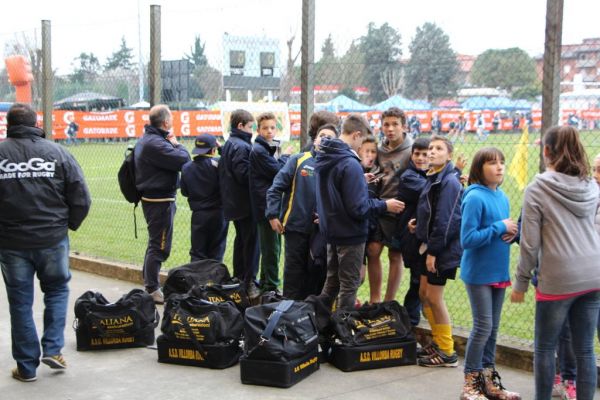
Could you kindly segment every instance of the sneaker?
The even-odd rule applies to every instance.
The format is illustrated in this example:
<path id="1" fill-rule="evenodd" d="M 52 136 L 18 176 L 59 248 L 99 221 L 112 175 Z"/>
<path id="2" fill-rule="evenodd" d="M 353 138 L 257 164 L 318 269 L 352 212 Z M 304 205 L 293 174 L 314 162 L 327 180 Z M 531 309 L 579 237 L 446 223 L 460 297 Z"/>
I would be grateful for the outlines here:
<path id="1" fill-rule="evenodd" d="M 430 342 L 430 343 L 417 349 L 417 358 L 424 358 L 428 357 L 438 351 L 439 349 L 435 343 L 434 342 Z"/>
<path id="2" fill-rule="evenodd" d="M 247 293 L 250 300 L 253 300 L 258 298 L 259 296 L 260 298 L 260 291 L 259 289 L 254 282 L 250 282 L 247 288 Z"/>
<path id="3" fill-rule="evenodd" d="M 519 393 L 509 391 L 503 386 L 501 382 L 501 378 L 499 374 L 495 369 L 491 368 L 485 368 L 482 374 L 484 380 L 483 385 L 483 390 L 486 397 L 491 400 L 521 400 L 521 397 Z"/>
<path id="4" fill-rule="evenodd" d="M 575 381 L 571 380 L 567 380 L 564 382 L 563 389 L 561 395 L 561 400 L 576 400 L 576 390 Z"/>
<path id="5" fill-rule="evenodd" d="M 160 288 L 156 290 L 148 294 L 152 297 L 155 304 L 164 304 L 164 296 L 162 291 Z"/>
<path id="6" fill-rule="evenodd" d="M 553 388 L 552 393 L 552 397 L 560 398 L 562 395 L 564 389 L 563 386 L 561 376 L 560 374 L 556 374 L 554 378 Z"/>
<path id="7" fill-rule="evenodd" d="M 417 361 L 417 365 L 425 367 L 458 367 L 458 357 L 455 351 L 449 355 L 438 349 L 436 349 L 434 353 L 426 357 L 419 358 Z"/>
<path id="8" fill-rule="evenodd" d="M 12 378 L 13 378 L 22 382 L 32 382 L 37 380 L 37 378 L 35 375 L 31 377 L 25 377 L 21 375 L 18 369 L 19 368 L 15 368 L 11 371 L 12 373 Z"/>
<path id="9" fill-rule="evenodd" d="M 460 400 L 488 400 L 488 398 L 484 395 L 483 390 L 483 375 L 479 372 L 473 372 L 471 373 L 466 373 L 463 388 L 460 396 Z"/>
<path id="10" fill-rule="evenodd" d="M 63 369 L 63 370 L 67 368 L 67 364 L 64 358 L 61 354 L 57 355 L 51 356 L 46 356 L 41 359 L 41 362 L 47 365 L 52 369 Z"/>

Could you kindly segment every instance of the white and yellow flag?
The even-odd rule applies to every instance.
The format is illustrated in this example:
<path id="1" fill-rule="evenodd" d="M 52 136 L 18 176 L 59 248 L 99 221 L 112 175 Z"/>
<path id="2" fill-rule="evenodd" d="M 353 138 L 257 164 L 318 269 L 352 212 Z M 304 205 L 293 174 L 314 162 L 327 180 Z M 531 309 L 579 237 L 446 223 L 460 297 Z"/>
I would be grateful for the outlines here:
<path id="1" fill-rule="evenodd" d="M 508 168 L 508 175 L 514 178 L 519 189 L 519 190 L 523 191 L 527 185 L 528 177 L 528 164 L 529 142 L 528 124 L 525 124 L 523 128 L 521 137 L 518 144 L 514 155 Z"/>

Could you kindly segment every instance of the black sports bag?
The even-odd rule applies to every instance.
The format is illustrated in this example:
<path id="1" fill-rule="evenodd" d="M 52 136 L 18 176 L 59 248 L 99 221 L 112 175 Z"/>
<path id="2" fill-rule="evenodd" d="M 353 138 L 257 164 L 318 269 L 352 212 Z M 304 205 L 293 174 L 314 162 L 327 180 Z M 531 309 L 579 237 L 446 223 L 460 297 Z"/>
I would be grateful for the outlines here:
<path id="1" fill-rule="evenodd" d="M 240 282 L 236 277 L 222 283 L 212 283 L 196 285 L 189 290 L 188 294 L 214 303 L 225 302 L 229 301 L 234 303 L 242 313 L 250 306 L 250 301 L 244 284 Z"/>
<path id="2" fill-rule="evenodd" d="M 279 302 L 261 305 L 247 308 L 244 319 L 244 354 L 249 359 L 281 361 L 291 361 L 312 352 L 316 352 L 318 344 L 318 333 L 313 306 L 305 302 L 287 300 Z"/>
<path id="3" fill-rule="evenodd" d="M 87 291 L 76 300 L 74 308 L 75 316 L 74 326 L 77 340 L 77 350 L 111 349 L 115 348 L 142 347 L 154 344 L 154 330 L 159 321 L 158 311 L 151 296 L 142 289 L 134 289 L 122 296 L 118 301 L 111 303 L 99 292 Z"/>
<path id="4" fill-rule="evenodd" d="M 390 301 L 369 305 L 365 305 L 358 309 L 350 311 L 344 310 L 336 310 L 332 317 L 333 321 L 334 337 L 340 344 L 351 346 L 402 340 L 410 340 L 414 339 L 411 329 L 411 324 L 406 309 L 395 301 Z"/>
<path id="5" fill-rule="evenodd" d="M 216 260 L 206 259 L 189 263 L 169 270 L 167 278 L 163 287 L 163 292 L 166 299 L 173 293 L 184 294 L 188 292 L 194 285 L 214 283 L 221 283 L 231 279 L 227 267 L 222 263 Z"/>

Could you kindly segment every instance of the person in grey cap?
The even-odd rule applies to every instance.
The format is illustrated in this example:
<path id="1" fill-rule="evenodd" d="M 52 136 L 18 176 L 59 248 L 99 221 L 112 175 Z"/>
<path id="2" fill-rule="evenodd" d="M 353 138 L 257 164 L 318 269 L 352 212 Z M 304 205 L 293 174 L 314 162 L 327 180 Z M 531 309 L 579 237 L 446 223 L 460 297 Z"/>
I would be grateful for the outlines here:
<path id="1" fill-rule="evenodd" d="M 220 193 L 218 166 L 219 159 L 217 152 L 219 145 L 215 137 L 209 134 L 200 134 L 195 141 L 195 146 L 192 152 L 194 159 L 183 166 L 181 180 L 181 193 L 188 198 L 189 207 L 192 211 L 191 224 L 191 247 L 190 251 L 191 261 L 206 259 L 214 259 L 222 262 L 225 251 L 228 225 L 224 217 Z"/>

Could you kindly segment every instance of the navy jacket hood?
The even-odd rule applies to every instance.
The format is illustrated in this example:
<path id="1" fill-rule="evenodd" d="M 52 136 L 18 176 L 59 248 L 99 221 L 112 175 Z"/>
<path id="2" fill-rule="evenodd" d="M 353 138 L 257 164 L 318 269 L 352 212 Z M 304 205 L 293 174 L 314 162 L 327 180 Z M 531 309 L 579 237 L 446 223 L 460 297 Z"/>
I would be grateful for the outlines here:
<path id="1" fill-rule="evenodd" d="M 317 153 L 315 166 L 317 186 L 317 209 L 319 217 L 320 230 L 325 236 L 327 243 L 341 245 L 353 245 L 366 243 L 368 231 L 368 217 L 374 213 L 380 214 L 386 211 L 386 205 L 384 201 L 369 198 L 367 186 L 359 158 L 355 152 L 345 143 L 338 139 L 331 139 L 323 142 L 320 146 L 321 151 Z"/>

